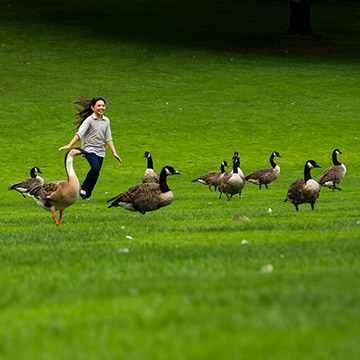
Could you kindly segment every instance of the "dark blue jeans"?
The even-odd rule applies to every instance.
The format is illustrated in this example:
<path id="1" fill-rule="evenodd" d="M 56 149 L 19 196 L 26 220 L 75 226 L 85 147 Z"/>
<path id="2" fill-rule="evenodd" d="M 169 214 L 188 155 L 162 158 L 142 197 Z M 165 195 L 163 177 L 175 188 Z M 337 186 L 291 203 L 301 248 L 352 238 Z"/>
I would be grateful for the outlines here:
<path id="1" fill-rule="evenodd" d="M 86 177 L 81 187 L 82 190 L 86 191 L 86 196 L 88 199 L 91 195 L 99 176 L 103 161 L 104 158 L 98 156 L 94 153 L 89 153 L 85 156 L 91 167 L 91 168 Z"/>

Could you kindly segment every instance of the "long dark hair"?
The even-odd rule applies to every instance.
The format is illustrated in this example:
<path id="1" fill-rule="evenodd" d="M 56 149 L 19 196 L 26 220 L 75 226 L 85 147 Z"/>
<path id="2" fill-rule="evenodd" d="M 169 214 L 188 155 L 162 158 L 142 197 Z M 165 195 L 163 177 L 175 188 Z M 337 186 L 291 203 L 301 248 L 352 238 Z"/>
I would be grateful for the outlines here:
<path id="1" fill-rule="evenodd" d="M 78 112 L 74 115 L 78 120 L 74 122 L 75 126 L 76 124 L 78 129 L 87 117 L 93 114 L 93 109 L 92 111 L 91 106 L 95 106 L 96 102 L 100 100 L 102 100 L 106 105 L 106 102 L 104 98 L 99 96 L 95 97 L 90 100 L 86 99 L 84 96 L 80 95 L 77 101 L 73 101 L 74 106 L 77 111 Z"/>

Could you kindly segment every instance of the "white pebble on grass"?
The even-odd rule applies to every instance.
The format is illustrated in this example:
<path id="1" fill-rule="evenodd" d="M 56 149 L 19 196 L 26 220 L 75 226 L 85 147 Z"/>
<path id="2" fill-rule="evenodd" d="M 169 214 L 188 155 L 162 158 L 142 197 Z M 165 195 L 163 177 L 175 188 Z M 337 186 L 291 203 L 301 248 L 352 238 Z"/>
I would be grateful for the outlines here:
<path id="1" fill-rule="evenodd" d="M 127 248 L 120 248 L 120 250 L 119 248 L 117 252 L 120 253 L 129 253 L 129 249 Z"/>
<path id="2" fill-rule="evenodd" d="M 133 239 L 133 237 L 129 235 L 127 235 L 126 238 L 129 239 Z"/>
<path id="3" fill-rule="evenodd" d="M 272 209 L 270 208 L 266 211 L 268 211 L 268 213 L 272 213 Z"/>
<path id="4" fill-rule="evenodd" d="M 248 241 L 245 239 L 244 238 L 241 242 L 241 244 L 248 244 Z"/>
<path id="5" fill-rule="evenodd" d="M 264 273 L 271 273 L 273 270 L 273 265 L 269 264 L 265 265 L 261 267 L 261 272 Z"/>

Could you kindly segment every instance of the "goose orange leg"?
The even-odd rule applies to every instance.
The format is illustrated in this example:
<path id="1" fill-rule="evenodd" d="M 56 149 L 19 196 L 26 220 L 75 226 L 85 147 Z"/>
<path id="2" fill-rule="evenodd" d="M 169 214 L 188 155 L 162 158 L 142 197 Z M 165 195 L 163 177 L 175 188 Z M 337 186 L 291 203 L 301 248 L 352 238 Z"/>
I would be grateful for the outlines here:
<path id="1" fill-rule="evenodd" d="M 60 215 L 59 219 L 58 224 L 61 224 L 62 214 L 63 216 L 63 210 L 60 210 Z"/>
<path id="2" fill-rule="evenodd" d="M 52 212 L 52 214 L 54 221 L 56 225 L 59 225 L 59 222 L 57 221 L 55 212 Z"/>

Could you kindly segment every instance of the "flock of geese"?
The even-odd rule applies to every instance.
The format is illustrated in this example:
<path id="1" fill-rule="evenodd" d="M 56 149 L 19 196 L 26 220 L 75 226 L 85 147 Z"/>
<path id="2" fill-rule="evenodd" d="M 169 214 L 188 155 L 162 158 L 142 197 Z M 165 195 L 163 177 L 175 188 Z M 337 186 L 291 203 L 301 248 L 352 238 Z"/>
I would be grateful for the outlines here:
<path id="1" fill-rule="evenodd" d="M 54 181 L 46 183 L 38 174 L 42 173 L 38 167 L 31 168 L 30 177 L 12 185 L 7 189 L 19 191 L 24 197 L 28 196 L 36 201 L 36 203 L 44 209 L 51 212 L 56 225 L 60 224 L 65 209 L 75 203 L 79 195 L 80 185 L 73 166 L 73 157 L 86 155 L 86 151 L 78 147 L 73 147 L 65 154 L 65 167 L 68 181 Z M 159 174 L 154 172 L 152 156 L 148 151 L 143 156 L 147 158 L 147 166 L 141 184 L 135 185 L 107 201 L 112 203 L 107 207 L 121 207 L 130 211 L 137 211 L 143 214 L 149 211 L 153 211 L 172 203 L 174 197 L 167 183 L 167 176 L 181 174 L 171 166 L 164 166 Z M 240 160 L 239 153 L 235 152 L 232 159 L 233 165 L 231 169 L 225 171 L 225 167 L 230 167 L 226 161 L 221 162 L 220 171 L 211 171 L 191 181 L 207 185 L 212 193 L 211 187 L 220 192 L 220 200 L 224 193 L 229 201 L 237 194 L 240 198 L 246 181 L 259 186 L 260 190 L 264 184 L 267 190 L 268 185 L 277 179 L 280 173 L 280 167 L 273 161 L 276 157 L 281 158 L 280 154 L 274 150 L 270 157 L 271 167 L 257 170 L 245 177 L 240 167 Z M 285 201 L 291 202 L 295 207 L 297 212 L 299 204 L 310 203 L 313 211 L 316 200 L 320 194 L 321 186 L 328 187 L 333 191 L 342 189 L 337 186 L 344 178 L 346 171 L 345 165 L 338 161 L 337 156 L 342 153 L 339 149 L 335 149 L 332 154 L 333 165 L 325 170 L 317 181 L 312 178 L 310 172 L 312 168 L 322 168 L 314 159 L 306 161 L 304 169 L 304 176 L 293 181 L 289 187 Z M 60 212 L 59 220 L 57 220 L 56 211 Z"/>

